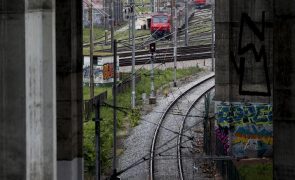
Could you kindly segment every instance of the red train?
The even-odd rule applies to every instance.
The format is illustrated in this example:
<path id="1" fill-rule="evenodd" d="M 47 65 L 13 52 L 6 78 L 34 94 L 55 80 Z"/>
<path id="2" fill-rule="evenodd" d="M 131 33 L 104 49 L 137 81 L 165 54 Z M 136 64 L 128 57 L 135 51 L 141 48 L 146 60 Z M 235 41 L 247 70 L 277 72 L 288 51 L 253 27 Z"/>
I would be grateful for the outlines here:
<path id="1" fill-rule="evenodd" d="M 171 11 L 170 13 L 171 7 L 167 6 L 167 7 L 161 9 L 165 12 L 160 12 L 154 13 L 151 17 L 151 23 L 150 27 L 151 33 L 154 38 L 166 37 L 166 39 L 168 39 L 172 36 L 168 35 L 172 32 L 171 17 Z M 184 3 L 182 2 L 180 2 L 176 4 L 177 10 L 177 18 L 176 25 L 178 29 L 180 29 L 185 26 L 185 14 Z M 188 5 L 188 17 L 191 18 L 189 17 L 193 16 L 194 12 L 193 2 L 191 0 L 190 3 Z"/>
<path id="2" fill-rule="evenodd" d="M 213 0 L 194 0 L 196 8 L 199 9 L 211 7 L 210 6 L 211 3 L 209 3 Z"/>
<path id="3" fill-rule="evenodd" d="M 171 15 L 167 13 L 157 13 L 153 15 L 152 14 L 151 23 L 151 28 L 150 26 L 151 33 L 154 38 L 164 37 L 165 36 L 167 40 L 170 36 L 169 35 L 171 32 Z"/>

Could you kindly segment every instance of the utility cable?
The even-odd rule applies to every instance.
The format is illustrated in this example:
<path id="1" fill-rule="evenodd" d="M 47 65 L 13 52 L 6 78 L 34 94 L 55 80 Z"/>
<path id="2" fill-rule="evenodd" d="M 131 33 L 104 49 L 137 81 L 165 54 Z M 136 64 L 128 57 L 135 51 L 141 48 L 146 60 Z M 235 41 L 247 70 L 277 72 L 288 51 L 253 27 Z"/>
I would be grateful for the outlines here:
<path id="1" fill-rule="evenodd" d="M 170 129 L 162 125 L 159 126 L 159 127 L 166 130 L 178 135 L 180 135 L 180 133 L 176 131 Z M 156 123 L 143 119 L 141 119 L 141 120 L 149 123 L 157 126 L 160 124 Z M 185 135 L 181 135 L 186 137 L 188 138 L 190 138 L 192 137 Z"/>

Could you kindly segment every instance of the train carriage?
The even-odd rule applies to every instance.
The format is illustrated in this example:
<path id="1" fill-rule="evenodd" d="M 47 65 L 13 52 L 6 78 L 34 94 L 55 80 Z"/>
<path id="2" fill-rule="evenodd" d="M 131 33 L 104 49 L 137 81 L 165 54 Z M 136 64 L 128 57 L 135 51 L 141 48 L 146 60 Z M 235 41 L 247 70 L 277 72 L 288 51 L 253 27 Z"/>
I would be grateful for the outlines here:
<path id="1" fill-rule="evenodd" d="M 166 39 L 170 39 L 170 35 L 169 34 L 173 31 L 171 15 L 171 7 L 167 6 L 160 9 L 164 12 L 160 12 L 154 13 L 151 17 L 151 24 L 150 28 L 152 36 L 155 38 L 160 38 L 165 37 Z M 178 2 L 176 5 L 177 14 L 177 18 L 176 25 L 178 29 L 184 28 L 185 24 L 185 4 L 182 2 Z M 188 17 L 190 18 L 194 13 L 194 8 L 193 3 L 191 0 L 188 5 Z"/>
<path id="2" fill-rule="evenodd" d="M 171 33 L 171 15 L 166 13 L 157 13 L 153 15 L 152 14 L 151 23 L 151 33 L 154 38 L 164 37 L 169 38 L 169 34 Z"/>

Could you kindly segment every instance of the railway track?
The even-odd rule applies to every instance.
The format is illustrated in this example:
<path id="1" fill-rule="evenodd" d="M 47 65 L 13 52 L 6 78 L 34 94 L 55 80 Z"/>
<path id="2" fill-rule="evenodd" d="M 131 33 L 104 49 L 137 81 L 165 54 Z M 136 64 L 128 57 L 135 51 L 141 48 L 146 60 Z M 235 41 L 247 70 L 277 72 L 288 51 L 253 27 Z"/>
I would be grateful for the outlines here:
<path id="1" fill-rule="evenodd" d="M 196 42 L 198 43 L 194 43 L 199 40 L 199 37 L 202 37 L 201 42 L 204 37 L 206 37 L 206 39 L 210 39 L 210 34 L 207 29 L 208 25 L 210 25 L 210 21 L 211 21 L 210 17 L 207 17 L 211 14 L 206 10 L 198 12 L 195 12 L 195 14 L 191 19 L 189 23 L 189 34 L 190 40 L 189 38 L 190 43 L 199 44 L 201 43 Z M 148 35 L 142 35 L 138 36 L 135 38 L 136 42 L 136 49 L 142 49 L 146 47 L 151 43 L 153 42 L 157 42 L 157 46 L 160 47 L 168 47 L 173 45 L 173 42 L 170 40 L 157 40 L 153 38 L 152 38 L 149 33 Z M 118 49 L 117 47 L 118 52 L 130 51 L 131 49 L 131 45 L 127 43 L 129 43 L 129 39 L 125 38 L 118 41 Z M 107 52 L 111 53 L 110 47 L 109 47 L 111 43 L 110 41 L 105 42 L 104 40 L 94 41 L 94 45 L 103 46 L 107 49 L 101 50 L 97 50 L 94 52 Z M 178 36 L 179 39 L 183 39 L 184 37 L 184 29 L 183 29 L 179 31 Z M 89 43 L 87 42 L 83 44 L 83 48 L 89 47 Z M 180 44 L 184 44 L 184 42 L 180 41 L 177 43 Z M 101 39 L 102 37 L 98 38 Z M 104 46 L 107 45 L 109 46 Z"/>
<path id="2" fill-rule="evenodd" d="M 184 61 L 202 59 L 210 58 L 212 54 L 211 53 L 211 44 L 207 44 L 205 45 L 195 46 L 183 47 L 179 47 L 177 53 L 177 60 L 180 61 Z M 170 48 L 163 48 L 157 49 L 156 53 L 155 54 L 155 63 L 161 63 L 172 62 L 173 60 L 173 48 L 169 47 Z M 141 50 L 143 51 L 138 51 L 135 53 L 136 59 L 136 65 L 142 65 L 147 64 L 150 60 L 150 54 L 148 50 Z M 120 66 L 130 66 L 132 61 L 132 59 L 131 52 L 120 52 L 122 53 L 118 53 Z"/>
<path id="3" fill-rule="evenodd" d="M 206 94 L 212 90 L 215 86 L 213 86 L 210 88 L 198 97 L 189 108 L 187 112 L 186 113 L 185 117 L 184 117 L 179 131 L 177 143 L 177 154 L 178 168 L 179 176 L 180 180 L 190 179 L 190 177 L 186 177 L 186 174 L 188 174 L 191 172 L 184 172 L 184 160 L 182 159 L 183 151 L 182 145 L 188 141 L 189 140 L 188 135 L 188 134 L 186 135 L 184 134 L 186 130 L 185 131 L 185 127 L 192 127 L 189 125 L 186 126 L 186 124 L 190 116 L 189 116 L 195 107 L 197 103 L 199 103 L 201 99 Z M 186 140 L 183 139 L 186 138 Z M 200 123 L 199 121 L 198 123 Z"/>
<path id="4" fill-rule="evenodd" d="M 180 179 L 184 179 L 183 172 L 182 164 L 181 160 L 181 145 L 184 141 L 178 136 L 183 136 L 183 129 L 185 120 L 190 112 L 193 108 L 195 104 L 200 98 L 214 87 L 214 74 L 210 74 L 212 75 L 207 76 L 188 89 L 179 96 L 170 104 L 162 115 L 158 123 L 153 136 L 150 151 L 149 171 L 149 175 L 151 180 L 158 179 L 169 179 L 173 180 Z M 175 119 L 173 113 L 177 107 L 179 111 L 186 111 L 186 116 L 181 123 L 181 119 Z M 169 158 L 167 159 L 161 159 L 166 153 L 170 153 Z M 192 104 L 189 100 L 190 99 L 196 99 Z M 174 138 L 168 140 L 166 139 L 172 137 Z M 190 102 L 186 105 L 186 101 Z M 190 109 L 187 112 L 186 109 Z M 188 99 L 187 96 L 191 98 Z M 174 135 L 177 134 L 177 136 Z"/>

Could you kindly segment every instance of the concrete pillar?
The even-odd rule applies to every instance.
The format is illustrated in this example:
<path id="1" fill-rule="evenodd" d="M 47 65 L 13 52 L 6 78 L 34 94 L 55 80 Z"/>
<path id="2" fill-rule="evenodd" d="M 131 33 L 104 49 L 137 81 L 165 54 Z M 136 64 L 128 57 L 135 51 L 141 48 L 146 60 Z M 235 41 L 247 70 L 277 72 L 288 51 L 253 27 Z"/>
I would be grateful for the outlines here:
<path id="1" fill-rule="evenodd" d="M 273 157 L 273 53 L 273 38 L 274 34 L 273 29 L 274 22 L 273 13 L 273 0 L 249 0 L 245 1 L 235 0 L 227 1 L 216 1 L 216 70 L 216 94 L 215 98 L 216 102 L 217 124 L 220 131 L 225 132 L 229 139 L 229 143 L 223 143 L 224 147 L 228 147 L 228 154 L 240 158 L 251 157 L 249 158 L 269 157 Z M 244 141 L 239 141 L 240 137 Z M 261 144 L 261 147 L 257 146 Z"/>
<path id="2" fill-rule="evenodd" d="M 250 0 L 246 1 L 232 0 L 227 1 L 216 1 L 216 57 L 218 58 L 216 61 L 216 98 L 220 101 L 243 102 L 249 102 L 272 103 L 272 82 L 273 40 L 273 13 L 272 0 Z M 243 67 L 242 63 L 242 59 L 245 59 L 245 63 Z M 261 52 L 263 56 L 259 56 Z"/>
<path id="3" fill-rule="evenodd" d="M 277 0 L 252 0 L 246 1 L 231 0 L 227 1 L 216 1 L 216 93 L 215 100 L 219 101 L 234 102 L 253 102 L 273 104 L 273 121 L 274 179 L 294 179 L 295 173 L 295 157 L 294 153 L 295 149 L 294 139 L 295 133 L 295 97 L 293 92 L 295 91 L 295 50 L 295 38 L 294 34 L 295 26 L 295 2 L 292 0 L 281 1 Z M 253 49 L 249 52 L 245 53 L 246 49 L 239 51 L 239 41 L 242 40 L 242 46 L 249 44 L 255 45 L 255 49 L 262 54 L 266 54 L 267 66 L 260 65 L 254 61 L 248 61 L 256 58 L 253 55 Z M 241 66 L 241 57 L 246 59 L 244 67 L 244 84 L 241 92 L 240 84 Z M 242 14 L 244 14 L 244 22 L 248 22 L 247 26 L 241 27 L 242 23 Z M 269 80 L 265 79 L 265 69 L 268 69 Z M 236 64 L 233 63 L 231 55 L 233 53 Z M 269 81 L 270 86 L 262 85 Z M 249 67 L 255 67 L 256 70 L 252 71 Z M 270 88 L 270 95 L 266 90 Z M 240 35 L 243 28 L 243 36 Z M 264 34 L 262 28 L 264 23 Z M 264 52 L 260 51 L 264 48 Z M 253 84 L 247 83 L 247 81 Z"/>
<path id="4" fill-rule="evenodd" d="M 82 119 L 82 0 L 56 0 L 56 48 L 57 86 L 57 143 L 57 174 L 59 180 L 81 180 L 83 177 L 82 140 L 83 136 L 82 131 L 83 124 Z"/>
<path id="5" fill-rule="evenodd" d="M 45 179 L 52 180 L 56 179 L 56 95 L 55 91 L 56 87 L 55 48 L 55 6 L 53 0 L 45 0 L 41 1 L 31 0 L 1 0 L 0 5 L 0 115 L 0 180 L 43 180 Z"/>
<path id="6" fill-rule="evenodd" d="M 294 33 L 295 31 L 295 1 L 291 0 L 281 1 L 275 0 L 274 7 L 274 80 L 274 179 L 294 179 L 295 175 L 295 145 L 294 141 L 295 133 L 295 94 L 294 96 L 295 88 L 295 37 Z"/>

